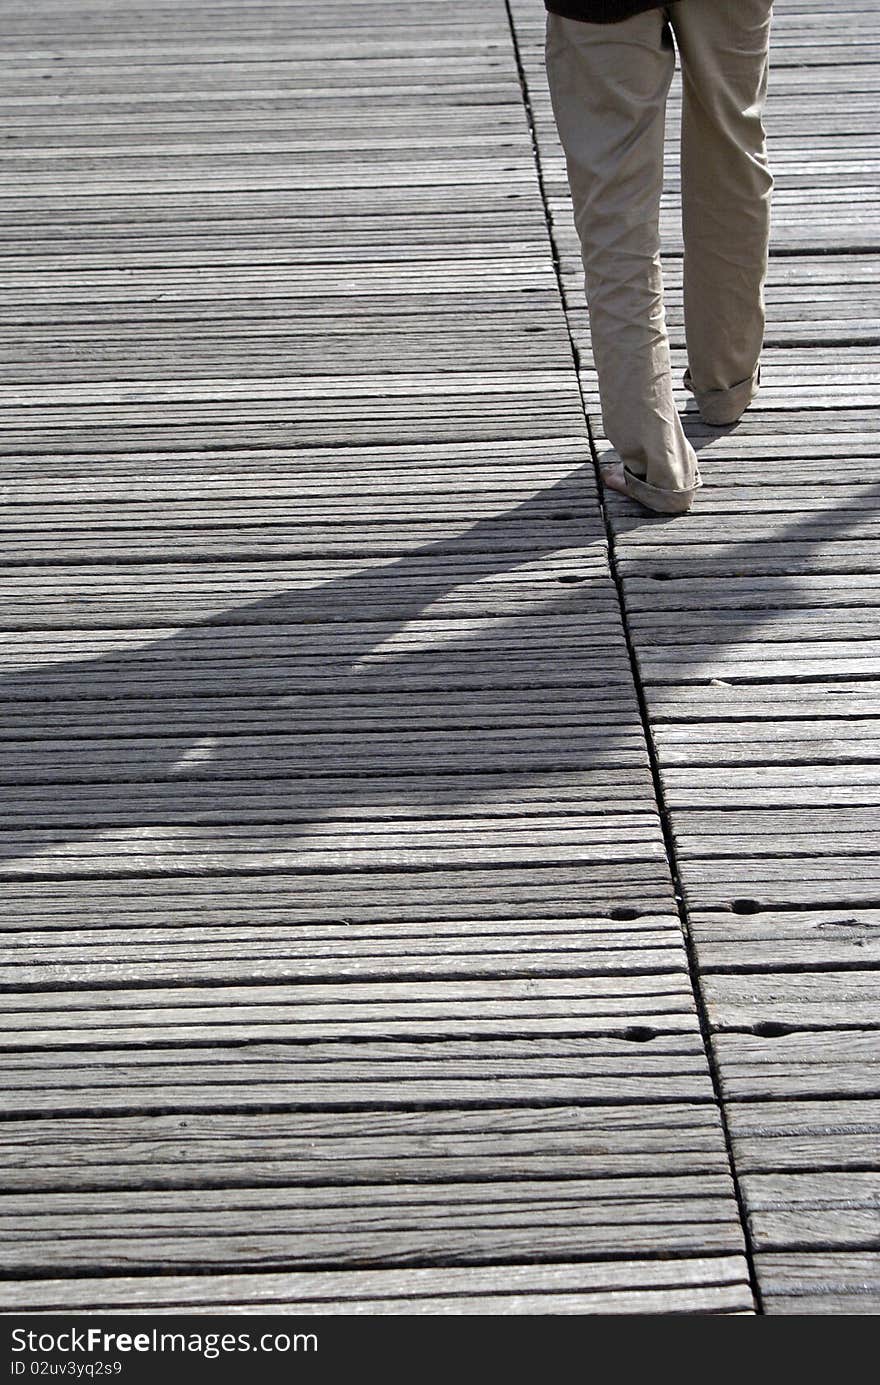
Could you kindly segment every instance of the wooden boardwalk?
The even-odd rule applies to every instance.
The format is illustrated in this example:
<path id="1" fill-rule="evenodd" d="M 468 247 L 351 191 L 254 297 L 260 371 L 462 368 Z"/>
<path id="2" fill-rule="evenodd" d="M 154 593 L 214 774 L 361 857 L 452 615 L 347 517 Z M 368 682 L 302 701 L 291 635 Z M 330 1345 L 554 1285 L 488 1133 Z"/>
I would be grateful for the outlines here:
<path id="1" fill-rule="evenodd" d="M 573 234 L 540 65 L 541 5 L 373 0 L 198 0 L 147 9 L 128 0 L 7 3 L 0 157 L 3 540 L 0 811 L 3 885 L 1 1306 L 392 1313 L 877 1312 L 880 1306 L 877 1140 L 878 715 L 876 366 L 880 351 L 876 128 L 880 27 L 868 0 L 843 4 L 832 43 L 816 0 L 779 0 L 772 120 L 778 190 L 765 391 L 736 431 L 694 431 L 706 483 L 695 514 L 668 522 L 597 497 L 584 401 L 599 429 Z M 681 355 L 673 161 L 667 212 L 670 313 Z"/>

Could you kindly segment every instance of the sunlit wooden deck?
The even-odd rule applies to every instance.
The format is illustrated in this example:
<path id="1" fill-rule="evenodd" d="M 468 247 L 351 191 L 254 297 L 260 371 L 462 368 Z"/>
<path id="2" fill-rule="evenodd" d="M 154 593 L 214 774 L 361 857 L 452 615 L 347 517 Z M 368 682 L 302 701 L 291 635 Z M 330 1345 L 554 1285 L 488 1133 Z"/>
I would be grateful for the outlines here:
<path id="1" fill-rule="evenodd" d="M 584 405 L 602 446 L 574 233 L 541 67 L 541 4 L 369 0 L 199 0 L 147 10 L 126 0 L 7 4 L 0 156 L 3 540 L 0 811 L 3 890 L 1 1307 L 352 1313 L 848 1313 L 880 1311 L 878 940 L 880 469 L 877 453 L 880 21 L 868 0 L 840 5 L 832 38 L 819 0 L 778 0 L 770 117 L 777 195 L 763 391 L 742 424 L 726 433 L 690 423 L 706 484 L 692 515 L 668 521 L 598 497 Z M 670 320 L 683 361 L 673 140 L 665 224 Z"/>

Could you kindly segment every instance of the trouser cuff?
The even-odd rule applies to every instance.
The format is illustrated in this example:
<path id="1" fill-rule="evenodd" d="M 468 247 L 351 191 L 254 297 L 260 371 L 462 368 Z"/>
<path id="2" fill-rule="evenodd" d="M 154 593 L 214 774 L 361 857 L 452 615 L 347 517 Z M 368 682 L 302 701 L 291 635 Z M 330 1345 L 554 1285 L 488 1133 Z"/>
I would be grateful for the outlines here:
<path id="1" fill-rule="evenodd" d="M 760 380 L 760 366 L 753 375 L 725 390 L 698 391 L 694 386 L 689 367 L 684 374 L 684 385 L 695 397 L 702 420 L 713 426 L 729 425 L 736 422 L 757 394 Z"/>
<path id="2" fill-rule="evenodd" d="M 695 491 L 702 483 L 700 475 L 696 473 L 693 487 L 679 490 L 662 489 L 651 485 L 624 466 L 628 493 L 647 507 L 658 512 L 672 514 L 684 513 L 691 508 Z"/>

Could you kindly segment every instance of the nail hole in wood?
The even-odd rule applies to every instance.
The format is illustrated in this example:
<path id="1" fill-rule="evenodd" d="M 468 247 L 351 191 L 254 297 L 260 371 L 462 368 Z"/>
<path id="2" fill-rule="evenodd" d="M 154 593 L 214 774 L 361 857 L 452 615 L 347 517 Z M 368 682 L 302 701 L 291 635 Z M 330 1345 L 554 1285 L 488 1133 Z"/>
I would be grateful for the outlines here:
<path id="1" fill-rule="evenodd" d="M 792 1027 L 781 1022 L 767 1021 L 758 1023 L 754 1026 L 752 1031 L 756 1036 L 769 1038 L 785 1036 L 795 1032 Z"/>

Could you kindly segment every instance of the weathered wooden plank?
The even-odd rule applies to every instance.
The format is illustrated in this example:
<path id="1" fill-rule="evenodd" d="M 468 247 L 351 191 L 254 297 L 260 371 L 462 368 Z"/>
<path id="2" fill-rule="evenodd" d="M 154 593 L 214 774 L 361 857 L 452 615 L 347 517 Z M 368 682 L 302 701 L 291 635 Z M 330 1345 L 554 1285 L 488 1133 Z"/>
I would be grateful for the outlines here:
<path id="1" fill-rule="evenodd" d="M 0 1303 L 6 1309 L 27 1306 L 36 1310 L 104 1308 L 151 1309 L 156 1305 L 190 1311 L 207 1304 L 226 1311 L 243 1302 L 268 1310 L 296 1306 L 305 1312 L 318 1312 L 329 1303 L 346 1303 L 346 1311 L 355 1310 L 359 1302 L 379 1297 L 417 1310 L 419 1301 L 442 1295 L 454 1309 L 460 1299 L 479 1294 L 486 1311 L 502 1310 L 519 1296 L 537 1292 L 550 1309 L 556 1297 L 574 1295 L 605 1313 L 616 1303 L 646 1303 L 659 1312 L 687 1306 L 690 1295 L 713 1289 L 735 1291 L 734 1304 L 748 1309 L 751 1305 L 744 1259 L 736 1255 L 681 1258 L 658 1262 L 626 1260 L 496 1267 L 389 1270 L 231 1275 L 216 1275 L 36 1280 L 21 1286 L 0 1283 Z"/>
<path id="2" fill-rule="evenodd" d="M 860 1028 L 856 1020 L 851 1020 L 847 1028 L 788 1033 L 785 1024 L 766 1016 L 770 1034 L 718 1033 L 712 1044 L 718 1059 L 722 1090 L 731 1102 L 756 1098 L 793 1100 L 798 1098 L 834 1101 L 845 1097 L 876 1098 L 880 1093 L 880 1041 L 875 1030 Z"/>
<path id="3" fill-rule="evenodd" d="M 342 988 L 318 983 L 307 987 L 214 986 L 189 990 L 114 990 L 110 995 L 85 991 L 37 992 L 0 996 L 0 1041 L 5 1047 L 38 1046 L 80 1046 L 86 1043 L 169 1043 L 190 1040 L 195 1029 L 203 1041 L 274 1040 L 295 1041 L 358 1038 L 498 1035 L 514 1025 L 519 1033 L 602 1034 L 641 1025 L 688 1033 L 696 1022 L 692 991 L 686 978 L 664 973 L 655 976 L 591 977 L 587 980 L 536 978 L 510 980 L 397 982 L 391 995 L 384 984 L 349 982 Z"/>
<path id="4" fill-rule="evenodd" d="M 280 1189 L 166 1192 L 131 1195 L 105 1191 L 97 1213 L 90 1196 L 42 1193 L 43 1216 L 35 1217 L 10 1194 L 0 1198 L 4 1248 L 10 1268 L 26 1270 L 37 1264 L 58 1269 L 155 1269 L 161 1266 L 224 1268 L 232 1262 L 256 1268 L 310 1266 L 323 1269 L 329 1261 L 348 1265 L 407 1264 L 429 1252 L 473 1264 L 509 1256 L 546 1259 L 562 1248 L 621 1256 L 690 1250 L 696 1241 L 717 1254 L 737 1254 L 743 1242 L 727 1177 L 660 1179 L 646 1183 L 643 1195 L 632 1198 L 632 1183 L 607 1180 L 486 1184 L 400 1185 L 387 1193 L 372 1187 L 297 1188 L 294 1196 Z M 139 1235 L 117 1235 L 121 1218 L 136 1218 Z M 48 1240 L 49 1212 L 60 1234 Z M 539 1252 L 534 1239 L 536 1222 L 545 1239 Z"/>
<path id="5" fill-rule="evenodd" d="M 749 1201 L 751 1227 L 757 1250 L 775 1250 L 795 1246 L 821 1250 L 843 1248 L 867 1250 L 880 1245 L 880 1174 L 847 1170 L 835 1172 L 745 1174 L 741 1181 Z"/>
<path id="6" fill-rule="evenodd" d="M 877 1138 L 880 1127 L 880 1104 L 876 1100 L 858 1098 L 850 1100 L 769 1101 L 730 1102 L 727 1112 L 738 1168 L 744 1172 L 768 1172 L 870 1168 L 876 1161 Z"/>
<path id="7" fill-rule="evenodd" d="M 270 925 L 149 929 L 51 930 L 22 931 L 4 935 L 4 963 L 0 977 L 6 985 L 138 983 L 148 974 L 151 981 L 213 981 L 399 979 L 423 977 L 543 975 L 658 972 L 684 968 L 682 941 L 675 918 L 648 919 L 634 923 L 605 920 L 600 923 L 539 921 L 520 927 L 499 922 L 491 932 L 487 925 L 467 923 L 372 927 L 365 925 L 293 930 Z"/>
<path id="8" fill-rule="evenodd" d="M 494 1110 L 414 1112 L 403 1110 L 354 1113 L 297 1111 L 287 1115 L 248 1114 L 241 1116 L 188 1113 L 180 1116 L 83 1117 L 4 1123 L 4 1147 L 9 1163 L 4 1189 L 183 1188 L 221 1183 L 246 1187 L 321 1183 L 360 1184 L 430 1183 L 450 1176 L 476 1180 L 529 1177 L 595 1177 L 597 1190 L 617 1176 L 679 1174 L 684 1158 L 692 1174 L 727 1176 L 726 1162 L 717 1155 L 716 1125 L 710 1107 L 684 1106 L 565 1108 L 532 1111 L 500 1107 Z M 32 1174 L 34 1140 L 46 1138 L 45 1162 Z M 375 1161 L 364 1157 L 365 1141 L 375 1148 Z"/>
<path id="9" fill-rule="evenodd" d="M 825 1250 L 802 1252 L 796 1255 L 763 1251 L 755 1257 L 764 1303 L 764 1311 L 770 1314 L 876 1314 L 880 1305 L 880 1254 L 868 1251 L 850 1251 L 845 1253 Z"/>
<path id="10" fill-rule="evenodd" d="M 207 1114 L 81 1117 L 4 1122 L 0 1134 L 4 1156 L 3 1189 L 75 1189 L 206 1186 L 216 1179 L 251 1187 L 276 1183 L 436 1181 L 455 1171 L 456 1178 L 600 1177 L 677 1174 L 685 1161 L 691 1175 L 727 1173 L 727 1158 L 718 1143 L 719 1116 L 711 1104 L 654 1105 L 598 1106 L 421 1111 L 404 1109 L 358 1113 L 297 1111 L 291 1114 Z M 140 1068 L 132 1081 L 146 1080 L 148 1069 Z"/>
<path id="11" fill-rule="evenodd" d="M 867 909 L 830 911 L 811 909 L 740 916 L 691 912 L 690 927 L 703 971 L 736 970 L 788 971 L 812 968 L 867 968 L 880 960 L 880 911 Z M 871 821 L 876 822 L 876 808 L 844 811 L 867 811 Z M 784 820 L 787 810 L 774 809 L 774 814 Z"/>
<path id="12" fill-rule="evenodd" d="M 440 918 L 582 917 L 589 914 L 621 918 L 669 910 L 672 896 L 669 883 L 656 868 L 631 863 L 609 875 L 563 865 L 487 871 L 366 872 L 325 876 L 243 875 L 183 876 L 173 880 L 154 879 L 133 890 L 132 882 L 110 879 L 9 882 L 3 889 L 10 906 L 10 927 L 31 927 L 37 919 L 44 926 L 72 919 L 89 926 L 134 926 L 138 921 L 191 923 L 208 915 L 214 921 L 255 920 L 289 924 L 330 920 L 335 923 Z"/>

